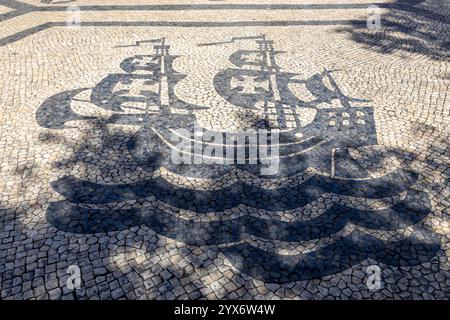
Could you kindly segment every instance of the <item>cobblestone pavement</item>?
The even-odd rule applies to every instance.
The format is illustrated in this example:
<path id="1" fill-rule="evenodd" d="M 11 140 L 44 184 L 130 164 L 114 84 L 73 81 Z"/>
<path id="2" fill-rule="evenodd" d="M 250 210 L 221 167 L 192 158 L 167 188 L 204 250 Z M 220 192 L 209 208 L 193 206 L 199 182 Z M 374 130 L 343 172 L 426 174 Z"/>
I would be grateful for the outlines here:
<path id="1" fill-rule="evenodd" d="M 0 127 L 0 227 L 0 287 L 2 299 L 365 299 L 450 299 L 450 150 L 448 125 L 450 121 L 450 5 L 448 1 L 421 0 L 260 0 L 172 0 L 0 0 Z M 259 139 L 264 131 L 279 148 L 277 171 L 263 173 L 269 157 L 258 153 L 256 163 L 246 154 L 247 163 L 212 163 L 204 159 L 222 159 L 222 151 L 244 150 L 250 145 L 226 140 L 247 129 L 258 129 Z M 194 140 L 197 149 L 181 153 L 189 159 L 201 159 L 191 165 L 174 163 L 173 153 Z M 367 28 L 367 18 L 375 12 L 381 13 L 381 29 Z M 213 131 L 214 139 L 204 138 Z"/>

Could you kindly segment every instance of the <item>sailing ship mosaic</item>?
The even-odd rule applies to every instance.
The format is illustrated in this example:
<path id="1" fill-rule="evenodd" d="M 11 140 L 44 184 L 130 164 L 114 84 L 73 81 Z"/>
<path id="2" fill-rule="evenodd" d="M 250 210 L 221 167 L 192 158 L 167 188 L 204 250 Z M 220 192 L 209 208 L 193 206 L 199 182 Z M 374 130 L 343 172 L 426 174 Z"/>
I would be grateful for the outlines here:
<path id="1" fill-rule="evenodd" d="M 160 235 L 194 246 L 218 246 L 236 268 L 256 279 L 280 283 L 313 279 L 340 272 L 369 258 L 390 266 L 416 265 L 431 260 L 440 248 L 440 238 L 430 230 L 415 226 L 430 213 L 431 206 L 428 194 L 415 188 L 418 173 L 400 167 L 383 176 L 374 178 L 354 160 L 347 149 L 378 145 L 373 109 L 368 100 L 346 96 L 333 76 L 335 71 L 326 69 L 306 79 L 299 74 L 282 71 L 276 62 L 278 53 L 273 42 L 264 35 L 234 38 L 227 43 L 251 42 L 255 48 L 235 51 L 229 58 L 230 67 L 216 74 L 212 85 L 217 93 L 231 104 L 242 109 L 259 110 L 263 116 L 252 129 L 268 131 L 271 138 L 276 136 L 279 155 L 278 170 L 269 177 L 261 176 L 263 161 L 210 163 L 206 161 L 174 164 L 171 157 L 176 146 L 172 141 L 178 129 L 184 129 L 178 139 L 189 144 L 200 143 L 200 152 L 193 151 L 188 157 L 201 157 L 211 143 L 203 139 L 206 130 L 197 121 L 196 112 L 206 110 L 206 106 L 190 104 L 176 95 L 175 86 L 187 76 L 174 70 L 173 63 L 178 57 L 170 54 L 170 47 L 166 38 L 144 41 L 154 44 L 154 54 L 127 57 L 120 65 L 123 73 L 109 74 L 94 87 L 65 91 L 48 98 L 37 110 L 36 119 L 40 126 L 52 130 L 65 130 L 73 120 L 88 121 L 95 120 L 97 116 L 77 113 L 72 106 L 78 94 L 91 90 L 90 103 L 112 113 L 105 124 L 134 125 L 139 129 L 127 142 L 128 151 L 139 166 L 150 173 L 162 168 L 181 176 L 205 179 L 221 177 L 234 170 L 241 170 L 264 179 L 286 179 L 310 170 L 313 174 L 307 179 L 277 188 L 264 188 L 245 181 L 238 181 L 219 189 L 199 190 L 177 186 L 160 177 L 125 184 L 100 184 L 69 175 L 52 182 L 52 188 L 65 197 L 64 201 L 50 203 L 47 212 L 47 221 L 60 230 L 75 233 L 104 233 L 144 225 Z M 285 221 L 276 217 L 264 218 L 250 214 L 242 214 L 237 217 L 216 221 L 182 219 L 158 207 L 123 208 L 120 203 L 154 196 L 159 201 L 175 208 L 193 211 L 200 215 L 215 212 L 221 212 L 241 206 L 275 212 L 289 210 L 300 210 L 326 193 L 369 199 L 392 199 L 392 204 L 384 209 L 374 210 L 356 209 L 339 202 L 335 203 L 322 214 L 307 220 Z M 251 239 L 259 238 L 290 243 L 306 243 L 334 236 L 335 240 L 314 250 L 293 255 L 284 255 L 252 245 Z M 382 240 L 363 230 L 396 231 L 408 227 L 420 228 L 420 232 L 391 240 Z M 290 88 L 301 84 L 313 98 L 307 101 L 302 100 Z M 240 145 L 228 145 L 225 136 L 234 133 L 217 131 L 215 135 L 223 135 L 220 154 Z M 337 236 L 349 223 L 360 227 L 349 233 Z M 205 46 L 221 46 L 228 42 L 203 44 Z M 109 209 L 95 208 L 96 205 L 109 205 Z M 353 106 L 362 103 L 366 106 Z"/>

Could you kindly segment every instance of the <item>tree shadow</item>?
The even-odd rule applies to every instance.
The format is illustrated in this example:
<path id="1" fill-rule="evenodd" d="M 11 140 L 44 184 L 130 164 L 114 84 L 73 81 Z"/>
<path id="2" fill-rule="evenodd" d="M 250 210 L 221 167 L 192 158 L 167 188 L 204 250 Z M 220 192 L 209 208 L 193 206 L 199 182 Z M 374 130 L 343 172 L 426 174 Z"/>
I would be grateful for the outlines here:
<path id="1" fill-rule="evenodd" d="M 132 236 L 126 243 L 141 248 L 143 243 L 134 235 L 140 230 L 152 234 L 160 240 L 179 243 L 181 247 L 187 246 L 186 253 L 182 249 L 177 255 L 188 264 L 180 270 L 176 264 L 162 264 L 152 269 L 164 272 L 165 276 L 156 278 L 149 284 L 136 275 L 146 272 L 137 265 L 126 273 L 134 287 L 148 286 L 143 296 L 154 299 L 165 298 L 177 298 L 173 291 L 180 292 L 180 298 L 227 298 L 230 293 L 219 283 L 213 284 L 221 289 L 214 290 L 198 281 L 203 272 L 215 274 L 214 260 L 225 258 L 232 262 L 233 268 L 231 279 L 240 276 L 249 281 L 257 279 L 267 283 L 281 284 L 318 279 L 341 272 L 369 259 L 395 267 L 419 265 L 430 260 L 440 251 L 439 238 L 425 230 L 425 241 L 415 237 L 402 241 L 384 242 L 365 234 L 360 233 L 343 238 L 335 244 L 313 253 L 287 257 L 256 248 L 248 244 L 235 244 L 250 239 L 248 235 L 279 241 L 296 242 L 325 238 L 337 233 L 349 222 L 371 229 L 386 230 L 396 230 L 420 223 L 430 213 L 429 202 L 425 193 L 409 189 L 412 198 L 407 198 L 385 210 L 377 210 L 372 213 L 344 207 L 333 207 L 317 218 L 302 222 L 290 223 L 260 219 L 253 216 L 245 216 L 224 221 L 198 222 L 177 218 L 180 213 L 177 207 L 195 211 L 199 214 L 231 209 L 241 204 L 233 201 L 246 192 L 223 189 L 218 191 L 220 200 L 213 202 L 214 191 L 200 192 L 194 189 L 177 188 L 167 183 L 162 187 L 154 184 L 149 185 L 131 184 L 107 184 L 91 185 L 85 182 L 67 181 L 63 178 L 52 183 L 54 189 L 68 200 L 50 203 L 47 209 L 47 221 L 58 230 L 90 238 L 105 235 L 126 234 Z M 65 150 L 74 150 L 63 160 L 54 162 L 54 168 L 68 172 L 78 171 L 77 176 L 82 181 L 92 180 L 91 174 L 81 168 L 94 165 L 101 174 L 107 174 L 117 166 L 112 157 L 103 159 L 98 155 L 112 148 L 119 152 L 134 135 L 125 131 L 111 132 L 106 120 L 77 118 L 73 125 L 86 121 L 91 124 L 84 128 L 73 145 L 48 133 L 41 134 L 41 142 L 66 143 Z M 414 174 L 411 178 L 399 177 L 375 183 L 372 187 L 362 186 L 340 185 L 332 181 L 327 182 L 311 180 L 303 186 L 302 192 L 311 193 L 320 186 L 331 192 L 338 192 L 378 198 L 406 190 L 417 180 Z M 254 200 L 245 204 L 251 207 L 279 210 L 292 209 L 307 204 L 311 199 L 296 203 L 300 196 L 291 196 L 285 189 L 266 190 L 267 195 L 259 195 L 256 189 L 247 192 Z M 159 249 L 165 257 L 165 248 L 151 245 L 143 247 L 147 254 L 155 255 Z M 189 295 L 177 289 L 181 283 L 194 283 L 193 293 Z M 206 259 L 198 260 L 193 252 L 197 249 L 208 252 Z M 159 204 L 148 203 L 147 198 L 156 196 Z M 123 272 L 112 265 L 107 273 Z M 76 298 L 88 298 L 87 293 L 78 292 Z M 109 299 L 110 293 L 105 292 L 99 297 Z M 220 204 L 229 202 L 231 206 L 224 209 Z M 116 252 L 105 249 L 109 257 Z M 161 203 L 175 205 L 173 210 Z M 180 194 L 186 200 L 177 203 Z M 124 293 L 120 297 L 133 297 Z M 207 271 L 196 272 L 195 268 Z"/>
<path id="2" fill-rule="evenodd" d="M 349 27 L 341 28 L 337 30 L 340 33 L 348 34 L 352 40 L 363 45 L 368 49 L 383 54 L 392 54 L 397 52 L 403 55 L 408 54 L 413 54 L 422 55 L 434 60 L 444 60 L 450 58 L 450 24 L 448 16 L 450 11 L 439 13 L 435 7 L 430 9 L 422 4 L 426 1 L 414 0 L 398 0 L 389 8 L 387 13 L 381 14 L 381 27 L 378 29 L 369 29 L 365 24 L 355 23 Z"/>
<path id="3" fill-rule="evenodd" d="M 175 96 L 174 83 L 165 89 L 170 106 L 184 107 L 184 113 L 175 117 L 153 92 L 140 90 L 139 95 L 150 101 L 150 106 L 160 102 L 159 112 L 149 113 L 149 105 L 126 113 L 125 102 L 144 102 L 130 97 L 133 85 L 152 86 L 159 75 L 173 81 L 181 80 L 181 75 L 175 76 L 166 65 L 164 74 L 154 58 L 138 57 L 124 69 L 151 70 L 153 74 L 131 78 L 145 79 L 142 83 L 121 80 L 125 75 L 108 76 L 88 95 L 82 89 L 64 92 L 47 99 L 36 112 L 36 120 L 44 129 L 40 142 L 64 144 L 65 159 L 53 162 L 53 168 L 59 170 L 63 176 L 51 182 L 52 189 L 66 200 L 51 202 L 47 208 L 46 221 L 69 237 L 74 234 L 92 243 L 94 256 L 103 255 L 107 258 L 121 254 L 121 246 L 143 249 L 145 258 L 130 268 L 128 260 L 123 263 L 124 269 L 136 283 L 133 287 L 142 287 L 147 266 L 150 270 L 152 281 L 146 288 L 151 298 L 191 297 L 182 289 L 193 282 L 197 298 L 226 298 L 247 283 L 257 279 L 265 284 L 289 285 L 293 282 L 318 281 L 355 268 L 368 261 L 385 265 L 388 269 L 420 267 L 442 253 L 439 237 L 423 223 L 432 210 L 426 191 L 415 188 L 419 173 L 403 168 L 387 172 L 379 179 L 367 174 L 366 179 L 352 175 L 343 177 L 316 173 L 303 181 L 294 180 L 291 185 L 262 187 L 251 179 L 231 182 L 228 186 L 222 180 L 213 188 L 205 187 L 186 176 L 170 173 L 163 177 L 153 168 L 153 161 L 159 167 L 165 151 L 159 147 L 171 139 L 161 139 L 161 135 L 146 136 L 137 142 L 145 152 L 144 158 L 152 163 L 147 170 L 133 156 L 129 144 L 141 129 L 176 128 L 180 126 L 191 126 L 195 118 L 192 107 Z M 340 196 L 378 200 L 395 197 L 404 192 L 407 196 L 385 207 L 381 206 L 368 210 L 342 205 Z M 106 291 L 101 298 L 109 298 L 109 282 L 114 280 L 114 272 L 122 272 L 112 265 L 110 271 L 102 269 L 103 264 L 112 264 L 101 260 L 96 267 L 89 258 L 86 262 L 87 274 L 96 273 Z M 326 204 L 318 204 L 323 209 L 318 216 L 304 215 L 307 206 L 327 193 L 339 196 Z M 309 251 L 288 255 L 278 254 L 276 245 L 293 246 L 315 240 Z M 298 209 L 299 220 L 280 220 L 278 213 Z M 375 234 L 385 231 L 406 232 L 402 229 L 413 229 L 412 233 L 393 237 Z M 344 124 L 337 129 L 328 129 L 320 123 L 315 126 L 324 131 L 333 130 L 333 138 L 346 131 Z M 336 144 L 339 148 L 356 147 L 351 136 L 345 135 L 346 139 Z M 95 241 L 100 236 L 106 244 L 118 237 L 120 246 L 103 247 Z M 345 157 L 350 153 L 342 153 L 343 166 L 336 165 L 335 170 L 352 171 Z M 51 133 L 64 129 L 73 140 L 67 140 Z M 120 298 L 127 295 L 115 287 L 112 297 Z M 347 233 L 347 224 L 355 225 L 363 229 Z M 221 274 L 228 274 L 230 279 L 221 284 L 217 282 Z M 154 256 L 157 267 L 148 266 L 148 256 Z M 119 83 L 122 89 L 118 95 L 111 89 Z M 248 122 L 261 123 L 266 119 L 255 117 Z M 319 153 L 318 162 L 332 154 Z M 325 246 L 316 248 L 314 244 L 325 239 Z M 334 157 L 339 164 L 340 155 L 335 152 Z M 207 273 L 220 274 L 209 279 Z M 224 266 L 224 260 L 231 262 L 231 266 Z M 153 279 L 156 272 L 161 274 L 160 278 Z"/>

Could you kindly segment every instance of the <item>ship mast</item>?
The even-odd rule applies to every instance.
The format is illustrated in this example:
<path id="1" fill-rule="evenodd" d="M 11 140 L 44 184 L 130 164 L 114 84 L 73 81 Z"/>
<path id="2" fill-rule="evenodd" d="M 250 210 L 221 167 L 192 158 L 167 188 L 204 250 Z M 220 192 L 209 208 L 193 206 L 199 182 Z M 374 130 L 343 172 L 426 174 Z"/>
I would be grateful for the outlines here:
<path id="1" fill-rule="evenodd" d="M 169 111 L 170 104 L 168 80 L 166 70 L 166 57 L 169 53 L 170 46 L 165 44 L 165 36 L 161 40 L 161 45 L 157 45 L 154 47 L 158 56 L 159 54 L 160 72 L 159 94 L 160 98 L 160 107 L 161 111 Z"/>
<path id="2" fill-rule="evenodd" d="M 264 113 L 266 118 L 266 122 L 269 123 L 270 127 L 274 129 L 293 129 L 294 126 L 289 127 L 287 124 L 287 115 L 292 114 L 294 112 L 291 106 L 285 106 L 283 105 L 280 92 L 278 88 L 276 77 L 280 70 L 275 61 L 274 47 L 273 46 L 274 40 L 266 40 L 266 35 L 261 35 L 262 40 L 258 40 L 256 41 L 259 46 L 259 49 L 262 55 L 263 63 L 261 71 L 269 73 L 269 91 L 271 93 L 270 101 L 266 101 L 264 107 Z"/>

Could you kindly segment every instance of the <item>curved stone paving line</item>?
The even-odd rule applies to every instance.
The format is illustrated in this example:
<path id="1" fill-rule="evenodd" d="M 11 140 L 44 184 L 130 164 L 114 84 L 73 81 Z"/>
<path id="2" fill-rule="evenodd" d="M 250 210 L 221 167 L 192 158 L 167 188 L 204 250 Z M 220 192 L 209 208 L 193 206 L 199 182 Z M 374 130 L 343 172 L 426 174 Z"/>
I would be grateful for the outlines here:
<path id="1" fill-rule="evenodd" d="M 450 204 L 448 132 L 445 125 L 449 120 L 448 8 L 433 1 L 380 1 L 385 23 L 381 31 L 364 29 L 367 1 L 300 3 L 288 1 L 270 1 L 272 11 L 252 1 L 230 2 L 192 1 L 188 4 L 145 1 L 98 3 L 86 0 L 68 1 L 1 1 L 0 22 L 2 26 L 0 55 L 6 70 L 0 77 L 1 115 L 1 213 L 0 252 L 1 298 L 95 299 L 100 298 L 188 299 L 247 298 L 255 299 L 388 298 L 449 298 L 449 208 Z M 175 165 L 170 156 L 176 145 L 171 134 L 190 143 L 209 133 L 222 138 L 247 128 L 270 130 L 270 139 L 280 138 L 280 170 L 263 176 L 267 158 L 259 155 L 257 164 L 243 163 L 213 164 Z M 65 5 L 83 5 L 89 22 L 76 31 L 65 27 Z M 184 153 L 194 160 L 215 146 L 228 153 L 227 139 L 200 142 L 200 148 Z M 81 268 L 82 288 L 72 291 L 66 286 L 69 265 Z M 370 290 L 368 270 L 375 265 L 381 269 L 382 287 Z M 157 25 L 139 20 L 152 15 Z M 232 147 L 250 148 L 247 142 Z"/>

